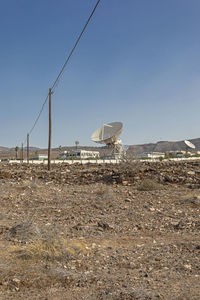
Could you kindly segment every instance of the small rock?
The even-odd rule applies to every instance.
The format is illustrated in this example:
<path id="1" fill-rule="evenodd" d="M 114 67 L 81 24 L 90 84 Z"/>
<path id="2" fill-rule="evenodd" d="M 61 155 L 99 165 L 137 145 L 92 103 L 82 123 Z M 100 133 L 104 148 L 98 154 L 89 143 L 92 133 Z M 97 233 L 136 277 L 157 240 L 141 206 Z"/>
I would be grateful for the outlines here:
<path id="1" fill-rule="evenodd" d="M 195 172 L 193 171 L 188 171 L 187 174 L 190 175 L 195 175 Z"/>
<path id="2" fill-rule="evenodd" d="M 17 278 L 13 278 L 13 280 L 12 281 L 16 283 L 20 283 L 20 280 Z"/>
<path id="3" fill-rule="evenodd" d="M 150 211 L 155 211 L 155 208 L 154 207 L 150 207 Z"/>
<path id="4" fill-rule="evenodd" d="M 184 265 L 185 268 L 191 270 L 192 269 L 191 265 L 185 264 L 187 265 Z"/>
<path id="5" fill-rule="evenodd" d="M 123 180 L 122 183 L 122 184 L 126 186 L 127 184 L 128 186 L 128 181 Z"/>
<path id="6" fill-rule="evenodd" d="M 131 199 L 130 198 L 126 198 L 125 201 L 126 202 L 131 202 Z"/>

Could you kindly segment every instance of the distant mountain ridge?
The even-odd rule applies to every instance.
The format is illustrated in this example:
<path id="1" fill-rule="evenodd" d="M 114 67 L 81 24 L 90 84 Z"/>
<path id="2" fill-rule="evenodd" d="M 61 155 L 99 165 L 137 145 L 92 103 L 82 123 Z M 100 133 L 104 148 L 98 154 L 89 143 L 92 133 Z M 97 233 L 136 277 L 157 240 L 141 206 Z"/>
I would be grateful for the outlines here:
<path id="1" fill-rule="evenodd" d="M 10 149 L 6 147 L 0 146 L 0 152 L 3 152 L 10 151 Z"/>
<path id="2" fill-rule="evenodd" d="M 145 152 L 163 152 L 172 151 L 185 150 L 186 148 L 184 141 L 160 141 L 156 143 L 143 144 L 139 145 L 130 145 L 128 149 L 128 153 L 131 154 L 137 154 Z M 197 139 L 190 139 L 190 140 L 195 146 L 196 147 L 195 150 L 200 150 L 200 138 L 195 138 Z"/>
<path id="3" fill-rule="evenodd" d="M 145 152 L 163 152 L 172 151 L 185 150 L 186 148 L 184 141 L 158 141 L 157 143 L 153 143 L 134 145 L 129 145 L 128 148 L 127 153 L 131 155 L 139 154 Z M 79 149 L 91 150 L 95 151 L 99 151 L 101 155 L 106 154 L 107 154 L 111 151 L 104 146 L 103 147 L 93 146 L 83 146 L 79 145 Z M 15 153 L 15 148 L 11 148 L 0 146 L 0 153 L 4 154 L 4 155 L 8 154 Z M 196 138 L 194 139 L 190 139 L 190 141 L 196 146 L 195 150 L 199 150 L 200 152 L 200 138 Z M 30 151 L 34 153 L 37 151 L 38 152 L 43 153 L 47 153 L 47 149 L 43 149 L 36 147 L 30 147 Z M 62 151 L 65 150 L 74 149 L 77 147 L 73 146 L 62 146 Z M 59 148 L 57 147 L 52 149 L 53 152 L 58 153 L 60 152 Z M 26 151 L 26 147 L 25 146 L 24 151 Z M 19 149 L 19 153 L 20 151 L 22 149 Z"/>

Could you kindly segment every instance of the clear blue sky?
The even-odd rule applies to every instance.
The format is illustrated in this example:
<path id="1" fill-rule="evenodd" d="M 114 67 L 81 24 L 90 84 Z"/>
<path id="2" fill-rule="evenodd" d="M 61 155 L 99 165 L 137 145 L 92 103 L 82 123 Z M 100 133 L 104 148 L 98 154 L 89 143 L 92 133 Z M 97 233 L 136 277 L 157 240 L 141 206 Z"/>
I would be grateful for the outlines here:
<path id="1" fill-rule="evenodd" d="M 200 137 L 200 0 L 102 0 L 65 72 L 53 97 L 53 146 L 63 145 L 73 145 L 75 140 L 79 140 L 81 145 L 97 145 L 90 141 L 91 134 L 104 123 L 121 120 L 124 124 L 124 130 L 121 138 L 125 144 L 136 144 L 161 140 L 179 140 Z M 10 146 L 21 145 L 32 125 L 46 96 L 84 24 L 97 0 L 0 0 L 0 106 L 0 146 Z M 46 106 L 39 122 L 30 138 L 31 146 L 47 147 L 48 135 L 48 110 Z"/>

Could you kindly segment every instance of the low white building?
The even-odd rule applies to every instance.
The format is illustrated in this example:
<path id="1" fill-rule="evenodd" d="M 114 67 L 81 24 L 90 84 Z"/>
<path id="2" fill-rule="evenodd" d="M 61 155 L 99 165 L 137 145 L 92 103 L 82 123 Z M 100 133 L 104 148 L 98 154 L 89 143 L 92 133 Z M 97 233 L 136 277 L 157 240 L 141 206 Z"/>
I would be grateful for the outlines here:
<path id="1" fill-rule="evenodd" d="M 136 158 L 141 159 L 143 158 L 148 159 L 154 159 L 162 157 L 163 158 L 165 157 L 165 153 L 159 152 L 148 152 L 150 153 L 145 152 L 144 153 L 138 154 L 137 153 Z"/>
<path id="2" fill-rule="evenodd" d="M 39 161 L 43 160 L 47 160 L 48 159 L 48 155 L 42 154 L 38 154 L 32 159 L 35 160 L 41 160 Z"/>
<path id="3" fill-rule="evenodd" d="M 72 158 L 81 159 L 98 158 L 99 158 L 100 155 L 98 151 L 90 151 L 78 149 L 71 149 L 73 150 L 64 151 L 61 153 L 60 158 L 61 159 L 68 159 Z"/>

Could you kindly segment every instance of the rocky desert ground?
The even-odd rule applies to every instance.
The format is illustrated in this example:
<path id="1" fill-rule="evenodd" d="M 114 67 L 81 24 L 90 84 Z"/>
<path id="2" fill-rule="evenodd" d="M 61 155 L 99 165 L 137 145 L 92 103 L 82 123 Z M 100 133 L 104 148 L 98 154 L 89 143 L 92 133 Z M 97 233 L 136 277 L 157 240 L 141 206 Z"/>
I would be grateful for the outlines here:
<path id="1" fill-rule="evenodd" d="M 126 161 L 118 165 L 54 165 L 49 173 L 44 165 L 18 165 L 4 164 L 0 165 L 0 299 L 39 299 L 43 300 L 84 299 L 90 300 L 155 299 L 200 299 L 200 162 L 162 162 L 154 163 Z"/>

